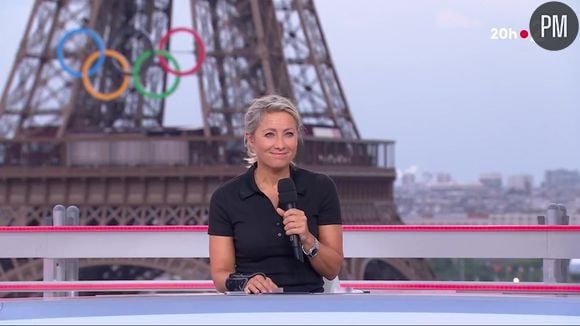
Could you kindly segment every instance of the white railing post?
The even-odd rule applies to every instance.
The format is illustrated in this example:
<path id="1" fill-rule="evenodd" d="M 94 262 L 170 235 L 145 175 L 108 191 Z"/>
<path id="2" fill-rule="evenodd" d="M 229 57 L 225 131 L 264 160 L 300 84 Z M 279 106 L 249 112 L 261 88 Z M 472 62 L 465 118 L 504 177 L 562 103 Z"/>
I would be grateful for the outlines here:
<path id="1" fill-rule="evenodd" d="M 43 279 L 45 282 L 56 281 L 78 281 L 79 265 L 79 258 L 43 258 Z M 48 219 L 47 224 L 54 226 L 75 225 L 79 225 L 79 209 L 75 206 L 70 206 L 67 208 L 60 204 L 54 206 L 52 217 Z M 68 292 L 44 292 L 43 296 L 47 297 L 66 296 L 75 296 L 77 292 L 73 291 Z"/>
<path id="2" fill-rule="evenodd" d="M 559 283 L 566 282 L 567 278 L 567 265 L 570 260 L 562 259 L 543 259 L 543 282 L 548 283 Z M 569 222 L 569 218 L 566 213 L 566 209 L 564 205 L 562 205 L 551 203 L 548 208 L 544 221 L 546 225 L 567 225 Z"/>
<path id="3" fill-rule="evenodd" d="M 63 259 L 45 258 L 43 260 L 43 281 L 47 282 L 56 281 L 64 281 L 64 276 L 62 263 Z M 48 219 L 47 224 L 50 225 L 63 225 L 64 223 L 66 211 L 64 206 L 59 204 L 54 206 L 52 213 L 52 217 Z M 43 297 L 48 297 L 61 296 L 54 292 L 43 292 Z"/>
<path id="4" fill-rule="evenodd" d="M 79 281 L 79 258 L 70 258 L 68 259 L 64 259 L 65 281 Z M 66 225 L 70 225 L 79 226 L 79 208 L 75 206 L 69 206 L 66 210 L 66 217 L 65 221 Z M 68 296 L 76 296 L 76 292 L 72 291 L 68 293 Z"/>

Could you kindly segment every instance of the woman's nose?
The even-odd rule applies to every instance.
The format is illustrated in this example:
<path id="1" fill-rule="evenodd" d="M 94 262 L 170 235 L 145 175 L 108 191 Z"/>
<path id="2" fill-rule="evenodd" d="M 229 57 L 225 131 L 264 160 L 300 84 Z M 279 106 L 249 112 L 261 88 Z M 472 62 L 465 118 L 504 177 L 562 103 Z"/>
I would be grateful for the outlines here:
<path id="1" fill-rule="evenodd" d="M 281 149 L 285 148 L 285 142 L 283 137 L 277 137 L 276 140 L 275 147 L 277 148 L 281 148 Z"/>

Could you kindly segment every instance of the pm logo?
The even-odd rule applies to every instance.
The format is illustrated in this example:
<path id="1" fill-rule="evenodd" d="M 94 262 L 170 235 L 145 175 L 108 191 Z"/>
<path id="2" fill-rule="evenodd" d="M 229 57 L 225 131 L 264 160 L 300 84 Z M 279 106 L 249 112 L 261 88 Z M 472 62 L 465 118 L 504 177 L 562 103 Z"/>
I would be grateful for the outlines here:
<path id="1" fill-rule="evenodd" d="M 578 33 L 578 19 L 574 11 L 567 5 L 563 3 L 554 1 L 545 3 L 538 7 L 534 12 L 530 20 L 530 30 L 532 38 L 538 45 L 547 50 L 556 51 L 564 49 L 570 45 L 575 39 Z"/>

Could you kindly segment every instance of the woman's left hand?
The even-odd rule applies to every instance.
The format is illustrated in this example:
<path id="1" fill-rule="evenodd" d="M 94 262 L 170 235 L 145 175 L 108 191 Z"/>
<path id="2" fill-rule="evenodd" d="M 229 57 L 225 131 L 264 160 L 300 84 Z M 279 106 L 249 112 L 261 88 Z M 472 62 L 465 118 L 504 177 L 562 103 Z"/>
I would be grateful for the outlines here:
<path id="1" fill-rule="evenodd" d="M 298 235 L 301 241 L 303 242 L 310 237 L 310 233 L 307 222 L 307 218 L 304 211 L 294 208 L 289 209 L 285 211 L 277 207 L 276 211 L 283 219 L 284 228 L 286 232 L 286 235 Z"/>

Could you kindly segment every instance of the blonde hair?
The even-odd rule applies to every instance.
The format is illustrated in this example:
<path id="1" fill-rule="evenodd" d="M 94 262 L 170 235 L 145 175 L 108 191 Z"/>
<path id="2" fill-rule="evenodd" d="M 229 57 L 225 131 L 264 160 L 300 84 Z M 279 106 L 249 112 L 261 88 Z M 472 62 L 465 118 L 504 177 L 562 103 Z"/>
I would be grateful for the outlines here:
<path id="1" fill-rule="evenodd" d="M 254 134 L 258 126 L 262 120 L 265 114 L 276 112 L 285 112 L 291 115 L 294 119 L 296 123 L 298 136 L 300 140 L 302 136 L 302 128 L 303 128 L 299 112 L 293 103 L 288 99 L 279 95 L 267 95 L 254 99 L 251 103 L 245 115 L 244 122 L 245 133 L 244 134 L 244 144 L 246 148 L 246 156 L 245 160 L 248 166 L 248 167 L 257 162 L 257 157 L 255 152 L 251 148 L 248 143 L 247 135 L 250 134 L 250 135 Z"/>

